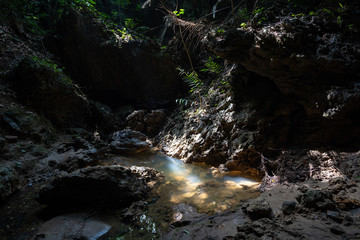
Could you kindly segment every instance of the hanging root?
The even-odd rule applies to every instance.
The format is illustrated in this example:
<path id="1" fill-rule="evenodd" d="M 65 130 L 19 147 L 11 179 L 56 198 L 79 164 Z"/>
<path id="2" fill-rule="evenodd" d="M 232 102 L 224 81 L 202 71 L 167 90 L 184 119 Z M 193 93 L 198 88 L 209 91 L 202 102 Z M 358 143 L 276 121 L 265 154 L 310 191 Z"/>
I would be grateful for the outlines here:
<path id="1" fill-rule="evenodd" d="M 191 49 L 195 49 L 200 43 L 201 39 L 205 36 L 206 32 L 205 29 L 205 25 L 203 24 L 199 21 L 188 21 L 181 19 L 175 15 L 172 11 L 163 4 L 162 3 L 161 8 L 166 16 L 164 18 L 167 26 L 172 27 L 175 33 L 178 26 L 181 39 L 183 42 L 182 44 L 186 43 L 186 48 Z M 175 44 L 177 41 L 179 40 L 175 40 Z"/>

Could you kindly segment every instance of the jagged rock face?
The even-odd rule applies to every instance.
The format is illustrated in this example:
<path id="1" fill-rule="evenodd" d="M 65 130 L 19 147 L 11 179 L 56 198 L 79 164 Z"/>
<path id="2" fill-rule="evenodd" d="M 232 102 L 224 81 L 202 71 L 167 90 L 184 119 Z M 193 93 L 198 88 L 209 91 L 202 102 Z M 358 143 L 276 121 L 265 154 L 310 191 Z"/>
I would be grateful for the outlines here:
<path id="1" fill-rule="evenodd" d="M 297 144 L 330 145 L 342 146 L 352 144 L 360 133 L 359 120 L 360 99 L 359 76 L 358 69 L 360 69 L 360 46 L 354 34 L 347 36 L 343 33 L 332 30 L 325 20 L 318 16 L 312 17 L 308 16 L 302 18 L 282 17 L 279 21 L 257 29 L 237 29 L 229 30 L 223 39 L 217 39 L 209 43 L 212 50 L 223 58 L 236 63 L 244 67 L 244 73 L 249 72 L 246 80 L 241 76 L 233 78 L 234 93 L 244 91 L 244 86 L 238 86 L 245 82 L 249 87 L 251 80 L 262 78 L 273 83 L 278 92 L 277 99 L 273 97 L 270 103 L 277 104 L 268 114 L 268 119 L 262 122 L 274 129 L 279 129 L 285 133 L 276 143 L 289 143 L 292 137 Z M 260 135 L 272 137 L 266 132 L 279 133 L 260 126 Z M 238 99 L 238 104 L 243 104 L 244 99 Z M 250 86 L 247 90 L 257 91 Z M 354 126 L 349 130 L 348 125 Z M 264 108 L 260 106 L 256 109 Z"/>
<path id="2" fill-rule="evenodd" d="M 212 46 L 214 52 L 226 59 L 240 64 L 250 71 L 272 80 L 283 94 L 294 94 L 304 106 L 308 114 L 317 114 L 321 115 L 328 109 L 327 98 L 327 91 L 331 91 L 331 86 L 353 87 L 348 84 L 358 79 L 358 70 L 360 66 L 359 60 L 360 54 L 357 50 L 360 49 L 360 45 L 355 41 L 340 34 L 328 33 L 319 18 L 304 18 L 300 19 L 294 18 L 284 18 L 281 21 L 259 29 L 245 30 L 238 29 L 229 31 L 223 40 L 214 42 Z"/>
<path id="3" fill-rule="evenodd" d="M 120 166 L 96 166 L 81 169 L 54 179 L 52 183 L 42 189 L 39 194 L 39 202 L 44 204 L 53 205 L 53 204 L 65 207 L 78 206 L 91 206 L 99 208 L 108 207 L 121 208 L 129 205 L 133 202 L 146 198 L 149 188 L 146 183 L 152 175 L 146 174 L 143 176 L 142 172 L 135 173 L 131 170 Z M 151 174 L 155 176 L 157 174 Z"/>
<path id="4" fill-rule="evenodd" d="M 56 38 L 49 37 L 46 44 L 49 49 L 56 54 L 61 57 L 69 72 L 72 78 L 89 88 L 88 92 L 91 97 L 96 100 L 112 106 L 119 106 L 129 104 L 137 104 L 152 108 L 156 106 L 165 106 L 174 100 L 181 92 L 182 86 L 182 82 L 177 72 L 175 63 L 169 58 L 161 55 L 158 47 L 153 43 L 149 41 L 132 40 L 126 41 L 116 34 L 109 31 L 98 21 L 92 18 L 81 15 L 73 11 L 64 16 L 58 25 Z"/>
<path id="5" fill-rule="evenodd" d="M 231 159 L 236 153 L 253 146 L 256 128 L 251 127 L 255 124 L 254 119 L 256 112 L 251 110 L 251 106 L 245 107 L 240 111 L 236 110 L 232 98 L 224 95 L 220 96 L 218 90 L 211 92 L 208 101 L 217 103 L 217 107 L 207 109 L 203 111 L 199 111 L 195 108 L 191 108 L 188 113 L 182 113 L 176 112 L 166 125 L 163 132 L 157 136 L 160 148 L 169 155 L 183 160 L 187 162 L 204 162 L 214 166 L 218 166 Z"/>

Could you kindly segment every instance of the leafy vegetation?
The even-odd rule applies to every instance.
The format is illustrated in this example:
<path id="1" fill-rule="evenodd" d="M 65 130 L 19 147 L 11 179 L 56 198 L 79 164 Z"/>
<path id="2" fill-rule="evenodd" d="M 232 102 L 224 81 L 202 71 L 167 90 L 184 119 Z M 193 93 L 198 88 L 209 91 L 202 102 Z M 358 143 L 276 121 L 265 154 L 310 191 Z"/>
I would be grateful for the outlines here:
<path id="1" fill-rule="evenodd" d="M 55 72 L 60 73 L 62 77 L 61 76 L 61 81 L 67 86 L 73 86 L 73 83 L 71 79 L 63 73 L 64 68 L 60 68 L 57 64 L 52 61 L 53 60 L 41 58 L 37 56 L 35 56 L 31 58 L 34 62 L 35 63 L 46 67 L 51 69 Z"/>
<path id="2" fill-rule="evenodd" d="M 214 60 L 217 60 L 221 58 L 219 56 L 213 57 L 215 56 L 210 56 L 206 62 L 204 64 L 206 68 L 201 69 L 200 71 L 205 72 L 209 72 L 217 74 L 220 74 L 223 69 L 222 65 L 221 65 Z"/>

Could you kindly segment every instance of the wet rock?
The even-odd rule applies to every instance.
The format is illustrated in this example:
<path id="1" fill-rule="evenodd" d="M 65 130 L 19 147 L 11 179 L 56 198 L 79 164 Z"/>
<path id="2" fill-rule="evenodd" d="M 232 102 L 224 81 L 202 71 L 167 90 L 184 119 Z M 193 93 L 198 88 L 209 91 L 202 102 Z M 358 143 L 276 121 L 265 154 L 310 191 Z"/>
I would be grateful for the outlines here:
<path id="1" fill-rule="evenodd" d="M 231 171 L 240 171 L 242 174 L 247 175 L 251 175 L 256 176 L 260 178 L 264 176 L 264 172 L 262 170 L 261 157 L 259 153 L 253 149 L 247 149 L 243 151 L 241 151 L 234 156 L 233 155 L 233 160 L 231 160 L 226 163 L 226 167 Z"/>
<path id="2" fill-rule="evenodd" d="M 134 222 L 135 219 L 140 219 L 144 212 L 147 208 L 147 202 L 143 201 L 138 201 L 136 202 L 135 202 L 129 207 L 123 210 L 123 211 L 122 215 L 125 220 L 129 222 Z"/>
<path id="3" fill-rule="evenodd" d="M 60 216 L 55 217 L 49 220 L 42 224 L 34 235 L 30 240 L 59 240 L 82 239 L 90 239 L 94 240 L 98 239 L 108 233 L 111 228 L 111 226 L 99 219 L 90 215 L 85 213 L 81 214 L 71 214 Z"/>
<path id="4" fill-rule="evenodd" d="M 328 210 L 326 212 L 327 217 L 328 217 L 333 220 L 337 222 L 341 222 L 342 220 L 340 217 L 340 213 L 338 211 L 334 211 Z"/>
<path id="5" fill-rule="evenodd" d="M 121 130 L 123 131 L 119 131 L 112 134 L 110 146 L 111 152 L 119 154 L 124 154 L 122 153 L 131 154 L 135 154 L 149 151 L 151 147 L 151 144 L 146 141 L 146 136 L 142 133 L 130 130 Z"/>
<path id="6" fill-rule="evenodd" d="M 165 178 L 162 174 L 154 169 L 147 167 L 142 167 L 132 166 L 130 169 L 131 171 L 142 178 L 146 182 L 148 186 L 152 188 L 153 187 L 157 184 L 163 181 Z"/>
<path id="7" fill-rule="evenodd" d="M 135 174 L 129 169 L 119 166 L 96 166 L 77 170 L 71 173 L 65 174 L 54 179 L 51 184 L 42 188 L 39 194 L 39 202 L 43 204 L 52 205 L 58 205 L 63 207 L 78 206 L 90 206 L 98 208 L 106 208 L 111 207 L 116 208 L 120 208 L 128 206 L 133 202 L 146 198 L 149 189 L 144 179 L 142 179 L 139 175 Z"/>
<path id="8" fill-rule="evenodd" d="M 15 168 L 15 165 L 5 164 L 7 165 L 4 165 L 0 166 L 0 202 L 4 201 L 6 199 L 12 194 L 18 190 L 19 185 L 20 181 L 19 176 Z"/>
<path id="9" fill-rule="evenodd" d="M 284 214 L 284 215 L 288 215 L 294 212 L 295 211 L 296 203 L 297 202 L 291 201 L 284 201 L 282 205 L 282 210 Z"/>
<path id="10" fill-rule="evenodd" d="M 202 217 L 204 217 L 204 214 L 202 214 L 198 213 L 196 209 L 188 204 L 181 203 L 174 206 L 173 211 L 175 212 L 173 213 L 171 225 L 175 226 L 176 227 L 180 227 L 188 225 L 192 222 L 193 222 L 201 218 Z"/>
<path id="11" fill-rule="evenodd" d="M 244 210 L 244 212 L 248 214 L 252 220 L 253 219 L 256 220 L 262 218 L 270 218 L 273 216 L 273 212 L 270 205 L 265 198 L 258 198 L 254 200 L 252 200 L 250 201 Z"/>
<path id="12" fill-rule="evenodd" d="M 297 195 L 296 200 L 301 204 L 308 208 L 312 208 L 320 210 L 335 210 L 337 205 L 333 202 L 332 197 L 330 193 L 324 191 L 314 190 L 309 190 L 303 194 Z"/>

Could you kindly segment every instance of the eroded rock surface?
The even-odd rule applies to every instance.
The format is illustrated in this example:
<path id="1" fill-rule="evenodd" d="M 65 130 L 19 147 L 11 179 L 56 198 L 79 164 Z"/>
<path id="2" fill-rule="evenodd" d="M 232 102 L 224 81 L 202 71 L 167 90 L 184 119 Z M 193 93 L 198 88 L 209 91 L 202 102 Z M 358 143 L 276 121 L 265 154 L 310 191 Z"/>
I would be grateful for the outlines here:
<path id="1" fill-rule="evenodd" d="M 146 141 L 146 136 L 143 134 L 139 132 L 130 130 L 121 130 L 123 131 L 118 131 L 112 134 L 110 146 L 111 152 L 115 153 L 120 154 L 120 153 L 135 154 L 143 152 L 146 152 L 150 150 L 151 145 L 150 143 Z"/>
<path id="2" fill-rule="evenodd" d="M 146 181 L 138 174 L 134 173 L 129 169 L 119 166 L 96 166 L 77 170 L 71 173 L 55 178 L 50 185 L 45 186 L 39 193 L 39 202 L 50 205 L 68 206 L 84 206 L 89 205 L 98 208 L 106 208 L 110 207 L 117 208 L 128 206 L 133 202 L 146 198 L 149 188 L 146 184 Z"/>
<path id="3" fill-rule="evenodd" d="M 166 119 L 166 117 L 165 110 L 161 109 L 149 111 L 143 110 L 138 110 L 131 113 L 126 119 L 127 125 L 130 129 L 141 132 L 151 137 L 155 136 L 163 127 L 165 123 Z"/>

